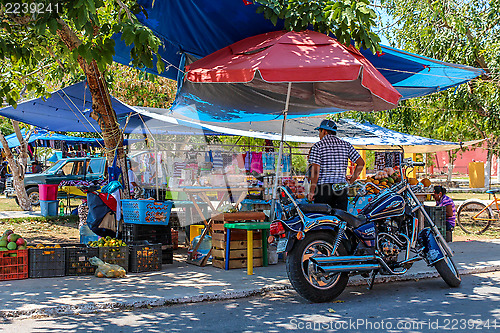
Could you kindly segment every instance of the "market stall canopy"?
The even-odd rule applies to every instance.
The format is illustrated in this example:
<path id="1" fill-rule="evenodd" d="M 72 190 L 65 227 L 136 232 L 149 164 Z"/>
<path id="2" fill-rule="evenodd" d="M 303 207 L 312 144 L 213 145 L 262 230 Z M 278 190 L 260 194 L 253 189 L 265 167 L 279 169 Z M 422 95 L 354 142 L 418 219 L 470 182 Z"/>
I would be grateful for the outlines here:
<path id="1" fill-rule="evenodd" d="M 353 47 L 346 47 L 327 35 L 307 30 L 299 32 L 275 31 L 247 38 L 223 48 L 187 66 L 182 90 L 184 94 L 196 95 L 204 103 L 197 103 L 197 112 L 224 120 L 243 119 L 258 116 L 274 118 L 283 111 L 287 93 L 290 97 L 288 115 L 305 115 L 350 110 L 355 110 L 368 112 L 386 110 L 396 107 L 401 96 L 381 74 Z"/>
<path id="2" fill-rule="evenodd" d="M 360 123 L 350 119 L 341 119 L 336 121 L 337 125 L 337 136 L 349 142 L 359 149 L 380 150 L 398 150 L 402 148 L 409 153 L 426 153 L 456 149 L 478 143 L 484 140 L 477 140 L 458 143 L 428 138 L 402 133 L 368 123 Z M 223 124 L 215 122 L 200 122 L 201 126 L 224 135 L 243 136 L 277 141 L 281 139 L 282 120 L 272 120 L 268 121 L 234 122 L 228 122 Z M 311 144 L 319 141 L 318 132 L 316 128 L 327 115 L 310 117 L 300 117 L 287 119 L 285 141 Z M 139 112 L 149 117 L 161 119 L 168 110 L 155 108 L 137 107 Z M 185 120 L 179 116 L 181 120 Z"/>
<path id="3" fill-rule="evenodd" d="M 167 68 L 161 75 L 178 81 L 179 87 L 182 88 L 183 73 L 184 65 L 208 55 L 231 44 L 249 37 L 272 31 L 283 30 L 283 22 L 279 21 L 275 25 L 261 14 L 256 13 L 257 6 L 250 1 L 230 0 L 207 1 L 203 0 L 176 0 L 164 1 L 142 0 L 138 2 L 147 10 L 147 16 L 140 14 L 139 18 L 141 22 L 153 30 L 164 43 L 160 51 L 161 57 L 167 64 Z M 361 50 L 362 55 L 399 91 L 403 100 L 426 95 L 453 87 L 468 81 L 482 74 L 482 70 L 466 66 L 447 63 L 407 52 L 386 46 L 382 46 L 382 51 L 374 55 L 368 50 Z M 181 89 L 174 104 L 175 111 L 196 120 L 193 109 L 206 102 L 195 94 L 185 92 Z M 130 47 L 126 47 L 120 39 L 121 35 L 116 37 L 115 61 L 125 64 L 130 64 Z M 210 118 L 200 114 L 199 119 L 203 121 L 228 121 L 227 118 Z M 158 75 L 156 68 L 146 70 Z M 245 121 L 251 119 L 237 119 L 233 121 Z M 236 101 L 239 97 L 237 94 L 232 96 Z"/>
<path id="4" fill-rule="evenodd" d="M 31 143 L 38 141 L 40 143 L 38 146 L 50 147 L 50 141 L 62 141 L 66 143 L 71 145 L 80 144 L 87 144 L 93 146 L 103 146 L 103 140 L 99 138 L 93 138 L 70 136 L 57 133 L 51 132 L 41 129 L 34 129 L 26 142 Z M 16 134 L 14 133 L 9 135 L 5 136 L 5 140 L 6 139 L 10 148 L 19 146 L 20 144 Z M 28 131 L 25 129 L 21 129 L 21 135 L 26 138 Z M 124 144 L 132 143 L 140 140 L 124 140 Z"/>
<path id="5" fill-rule="evenodd" d="M 51 93 L 51 98 L 36 98 L 19 103 L 16 108 L 9 106 L 0 109 L 0 115 L 12 119 L 50 131 L 65 132 L 90 132 L 101 133 L 100 129 L 96 121 L 89 116 L 92 110 L 92 98 L 89 90 L 86 86 L 86 82 L 82 81 Z M 182 134 L 189 135 L 210 135 L 217 134 L 208 130 L 204 130 L 195 123 L 183 123 L 171 117 L 165 117 L 160 121 L 138 114 L 135 108 L 124 103 L 112 96 L 112 104 L 121 128 L 123 128 L 130 114 L 130 119 L 125 129 L 126 133 Z"/>

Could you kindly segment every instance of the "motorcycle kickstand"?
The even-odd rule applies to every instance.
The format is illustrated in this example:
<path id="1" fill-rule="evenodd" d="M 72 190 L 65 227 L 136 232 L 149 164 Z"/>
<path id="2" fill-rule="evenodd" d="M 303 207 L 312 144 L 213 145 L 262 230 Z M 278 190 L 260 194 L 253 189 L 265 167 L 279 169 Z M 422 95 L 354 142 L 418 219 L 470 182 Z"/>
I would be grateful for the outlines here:
<path id="1" fill-rule="evenodd" d="M 377 276 L 378 271 L 372 271 L 371 274 L 370 279 L 368 283 L 368 290 L 371 290 L 373 287 L 375 280 L 376 274 Z"/>

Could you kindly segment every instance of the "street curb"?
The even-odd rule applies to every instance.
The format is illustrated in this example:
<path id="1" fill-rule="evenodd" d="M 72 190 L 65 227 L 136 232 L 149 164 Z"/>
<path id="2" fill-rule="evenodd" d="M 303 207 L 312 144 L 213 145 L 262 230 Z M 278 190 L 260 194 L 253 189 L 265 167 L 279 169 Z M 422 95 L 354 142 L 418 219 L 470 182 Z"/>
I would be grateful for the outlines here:
<path id="1" fill-rule="evenodd" d="M 0 318 L 4 319 L 24 319 L 28 318 L 54 316 L 108 312 L 121 309 L 124 310 L 133 310 L 143 308 L 149 308 L 183 304 L 187 304 L 230 300 L 250 297 L 275 291 L 279 291 L 293 289 L 289 283 L 285 285 L 275 285 L 267 286 L 256 289 L 247 290 L 232 292 L 224 292 L 187 297 L 175 298 L 164 298 L 151 301 L 111 302 L 96 304 L 57 306 L 53 308 L 26 310 L 0 310 Z M 375 284 L 400 281 L 406 281 L 435 278 L 439 277 L 437 271 L 431 272 L 411 273 L 399 276 L 381 276 L 375 279 Z M 475 268 L 466 268 L 458 270 L 461 275 L 467 275 L 500 271 L 500 264 Z M 349 281 L 348 286 L 354 286 L 367 285 L 366 279 L 358 278 L 359 279 Z"/>

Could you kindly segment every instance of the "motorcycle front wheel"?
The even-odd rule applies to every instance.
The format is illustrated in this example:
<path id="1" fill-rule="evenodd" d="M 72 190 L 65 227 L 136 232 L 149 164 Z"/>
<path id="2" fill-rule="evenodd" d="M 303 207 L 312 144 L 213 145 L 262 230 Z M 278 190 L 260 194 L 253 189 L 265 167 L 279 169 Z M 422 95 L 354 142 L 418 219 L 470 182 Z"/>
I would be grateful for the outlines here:
<path id="1" fill-rule="evenodd" d="M 444 258 L 436 262 L 434 266 L 440 275 L 443 280 L 451 287 L 456 287 L 460 286 L 461 282 L 461 278 L 457 268 L 452 258 L 445 252 L 442 245 L 441 247 L 444 254 Z M 438 239 L 437 241 L 441 244 L 441 241 Z"/>
<path id="2" fill-rule="evenodd" d="M 308 258 L 320 256 L 344 256 L 348 254 L 341 243 L 334 254 L 332 253 L 335 237 L 333 233 L 321 232 L 309 232 L 304 239 L 299 241 L 287 255 L 286 268 L 288 277 L 294 289 L 304 298 L 312 302 L 318 303 L 331 301 L 340 295 L 346 287 L 348 280 L 348 273 L 340 273 L 327 275 L 322 273 L 315 268 L 315 266 Z"/>

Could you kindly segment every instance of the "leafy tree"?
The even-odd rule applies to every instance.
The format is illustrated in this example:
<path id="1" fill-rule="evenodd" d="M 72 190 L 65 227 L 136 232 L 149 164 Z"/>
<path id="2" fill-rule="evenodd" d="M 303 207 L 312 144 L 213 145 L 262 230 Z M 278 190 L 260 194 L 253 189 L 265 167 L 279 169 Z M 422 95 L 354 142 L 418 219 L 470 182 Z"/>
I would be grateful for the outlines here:
<path id="1" fill-rule="evenodd" d="M 135 15 L 144 10 L 133 0 L 117 0 L 113 1 L 93 0 L 64 1 L 44 0 L 36 1 L 23 0 L 3 3 L 0 8 L 0 74 L 0 98 L 15 107 L 23 92 L 27 91 L 37 96 L 46 96 L 51 82 L 59 82 L 65 79 L 69 73 L 85 75 L 93 100 L 93 111 L 91 115 L 98 123 L 103 135 L 108 160 L 114 157 L 115 151 L 119 154 L 120 166 L 125 170 L 125 160 L 123 148 L 123 138 L 112 105 L 105 76 L 114 54 L 115 41 L 111 37 L 118 32 L 127 45 L 131 45 L 132 65 L 139 68 L 152 67 L 155 54 L 157 60 L 156 65 L 159 72 L 163 72 L 164 64 L 158 54 L 161 43 L 151 30 L 140 24 Z M 127 174 L 123 173 L 124 183 L 128 187 Z"/>
<path id="2" fill-rule="evenodd" d="M 498 74 L 500 70 L 500 43 L 497 37 L 500 26 L 500 1 L 494 0 L 458 1 L 381 0 L 382 7 L 392 20 L 391 26 L 384 33 L 393 46 L 415 53 L 453 63 L 457 63 L 481 68 L 486 72 L 482 77 L 455 88 L 425 97 L 402 102 L 397 109 L 373 114 L 349 114 L 354 118 L 368 120 L 379 125 L 407 133 L 421 135 L 449 141 L 462 141 L 483 138 L 488 139 L 488 161 L 494 149 L 498 149 L 500 133 L 500 119 Z"/>
<path id="3" fill-rule="evenodd" d="M 370 6 L 370 0 L 326 0 L 328 1 L 314 0 L 307 1 L 299 0 L 257 0 L 254 1 L 262 5 L 258 8 L 257 12 L 261 13 L 275 24 L 280 19 L 284 20 L 285 29 L 292 31 L 302 31 L 312 26 L 313 30 L 327 34 L 333 33 L 339 42 L 349 46 L 352 41 L 357 48 L 371 49 L 373 53 L 380 51 L 379 43 L 381 39 L 372 30 L 376 23 L 377 16 L 374 10 Z"/>

